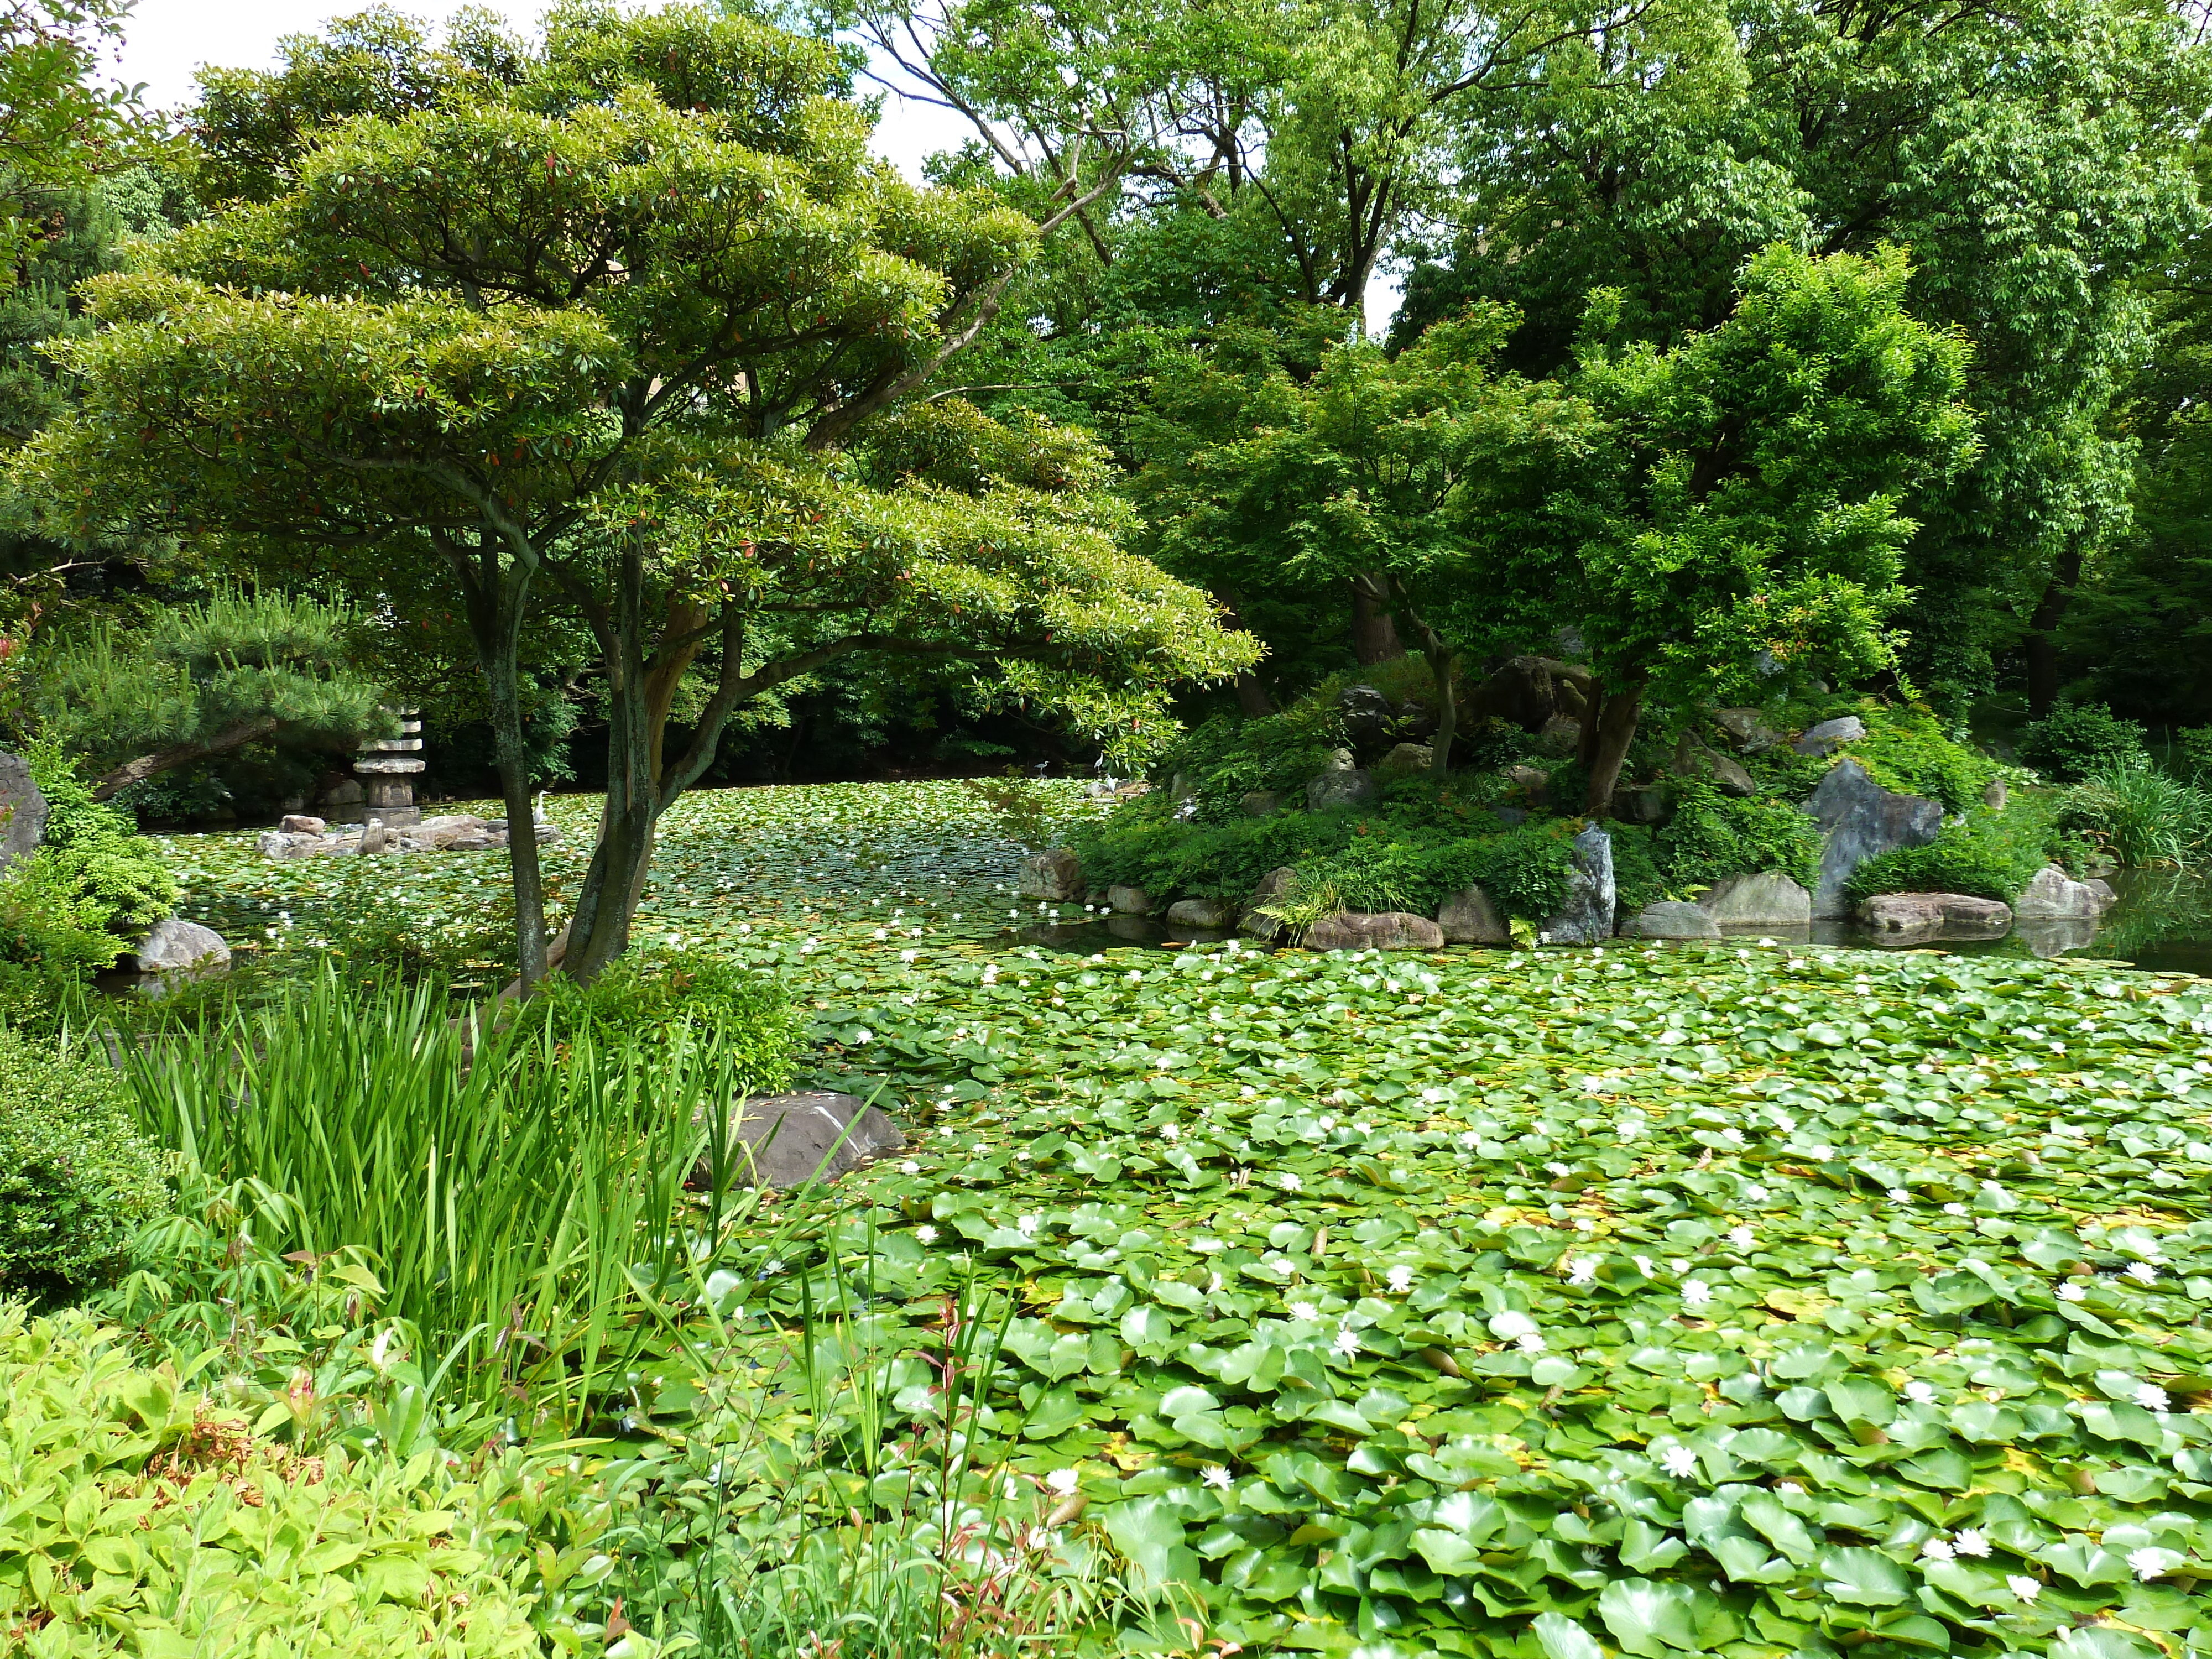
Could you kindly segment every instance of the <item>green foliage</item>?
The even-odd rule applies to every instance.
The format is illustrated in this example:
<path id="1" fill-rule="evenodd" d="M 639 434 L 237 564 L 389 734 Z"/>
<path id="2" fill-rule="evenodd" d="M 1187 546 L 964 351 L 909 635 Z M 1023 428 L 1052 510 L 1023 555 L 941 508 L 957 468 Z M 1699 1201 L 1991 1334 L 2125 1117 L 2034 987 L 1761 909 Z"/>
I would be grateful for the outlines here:
<path id="1" fill-rule="evenodd" d="M 712 1043 L 717 1064 L 727 1066 L 732 1085 L 748 1094 L 768 1094 L 790 1082 L 799 1025 L 788 995 L 773 978 L 712 955 L 693 953 L 649 960 L 627 956 L 584 988 L 565 976 L 556 976 L 533 998 L 522 1017 L 543 1023 L 560 1041 L 571 1042 L 587 1036 L 602 1053 L 619 1054 L 629 1046 L 648 1042 Z"/>
<path id="2" fill-rule="evenodd" d="M 1000 777 L 963 779 L 963 785 L 995 814 L 1007 837 L 1024 848 L 1039 851 L 1056 844 L 1068 814 L 1063 793 L 1012 767 Z"/>
<path id="3" fill-rule="evenodd" d="M 0 1486 L 44 1524 L 0 1534 L 0 1624 L 37 1654 L 285 1652 L 356 1659 L 417 1650 L 457 1659 L 520 1659 L 543 1651 L 494 1530 L 489 1506 L 438 1456 L 349 1455 L 334 1447 L 311 1462 L 182 1380 L 174 1366 L 141 1364 L 120 1334 L 79 1311 L 35 1319 L 9 1301 L 0 1304 L 0 1377 L 13 1432 L 0 1441 Z"/>
<path id="4" fill-rule="evenodd" d="M 2100 763 L 2063 797 L 2062 820 L 2068 828 L 2093 838 L 2125 868 L 2166 866 L 2185 868 L 2199 864 L 2212 848 L 2212 787 L 2182 781 L 2154 767 L 2146 755 L 2137 752 Z"/>
<path id="5" fill-rule="evenodd" d="M 1885 788 L 1938 800 L 1950 815 L 1980 809 L 1984 793 L 1998 771 L 1996 764 L 1975 748 L 1952 737 L 1931 712 L 1923 707 L 1865 699 L 1853 706 L 1867 728 L 1867 736 L 1846 750 Z"/>
<path id="6" fill-rule="evenodd" d="M 2074 782 L 2144 753 L 2144 729 L 2135 722 L 2115 716 L 2107 706 L 2099 703 L 2061 703 L 2042 720 L 2029 723 L 2022 731 L 2021 751 L 2022 761 L 2060 781 Z"/>
<path id="7" fill-rule="evenodd" d="M 1610 840 L 1616 896 L 1616 917 L 1626 919 L 1651 902 L 1686 893 L 1686 886 L 1671 879 L 1661 861 L 1662 848 L 1650 827 L 1613 822 L 1605 826 Z"/>
<path id="8" fill-rule="evenodd" d="M 129 816 L 97 800 L 57 744 L 45 740 L 26 746 L 25 757 L 50 810 L 41 855 L 51 857 L 52 879 L 102 918 L 99 925 L 134 939 L 172 912 L 179 895 L 175 880 L 154 844 L 138 836 Z"/>
<path id="9" fill-rule="evenodd" d="M 1952 892 L 2012 902 L 2041 867 L 2066 853 L 2064 827 L 2047 802 L 2023 796 L 2010 802 L 2002 814 L 1978 808 L 1967 813 L 1965 823 L 1947 823 L 1934 842 L 1877 854 L 1863 861 L 1845 885 L 1844 896 L 1852 905 L 1876 894 L 1921 891 Z"/>
<path id="10" fill-rule="evenodd" d="M 1675 786 L 1674 817 L 1656 834 L 1668 887 L 1676 893 L 1713 885 L 1728 876 L 1778 871 L 1809 890 L 1815 884 L 1821 848 L 1820 833 L 1809 817 L 1794 804 L 1761 797 L 1735 799 L 1706 784 L 1692 782 Z"/>
<path id="11" fill-rule="evenodd" d="M 58 873 L 54 855 L 43 849 L 0 877 L 0 1025 L 50 1032 L 93 975 L 113 966 L 128 945 L 108 928 L 109 912 Z"/>
<path id="12" fill-rule="evenodd" d="M 138 1134 L 125 1091 L 103 1052 L 81 1040 L 61 1048 L 0 1026 L 0 1292 L 35 1302 L 76 1299 L 118 1276 L 125 1263 L 128 1243 L 140 1223 L 167 1206 L 168 1196 L 155 1149 Z"/>
<path id="13" fill-rule="evenodd" d="M 2175 770 L 2183 779 L 2203 787 L 2212 787 L 2212 726 L 2175 732 L 2173 735 Z"/>

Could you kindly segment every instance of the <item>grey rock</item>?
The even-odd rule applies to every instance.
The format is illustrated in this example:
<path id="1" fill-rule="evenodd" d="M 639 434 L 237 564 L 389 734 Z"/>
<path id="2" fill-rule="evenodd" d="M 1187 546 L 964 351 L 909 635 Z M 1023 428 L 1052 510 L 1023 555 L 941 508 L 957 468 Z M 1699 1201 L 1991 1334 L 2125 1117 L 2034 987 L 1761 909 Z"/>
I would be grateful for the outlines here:
<path id="1" fill-rule="evenodd" d="M 1856 715 L 1848 715 L 1817 724 L 1802 733 L 1791 746 L 1800 754 L 1817 757 L 1825 757 L 1843 745 L 1863 739 L 1867 733 L 1863 723 Z"/>
<path id="2" fill-rule="evenodd" d="M 1620 931 L 1625 937 L 1660 939 L 1717 939 L 1723 936 L 1719 924 L 1708 911 L 1697 903 L 1666 901 L 1650 902 L 1624 923 Z"/>
<path id="3" fill-rule="evenodd" d="M 1428 771 L 1432 764 L 1433 750 L 1431 745 L 1401 741 L 1376 765 L 1376 772 L 1401 775 Z"/>
<path id="4" fill-rule="evenodd" d="M 198 976 L 226 971 L 231 964 L 231 951 L 220 935 L 206 927 L 173 916 L 155 926 L 128 954 L 139 973 L 167 975 L 179 974 Z"/>
<path id="5" fill-rule="evenodd" d="M 381 818 L 371 818 L 366 823 L 361 836 L 357 849 L 359 854 L 367 855 L 381 854 L 388 849 L 389 834 Z"/>
<path id="6" fill-rule="evenodd" d="M 2037 957 L 2047 959 L 2087 947 L 2094 942 L 2099 926 L 2092 918 L 2063 917 L 2046 919 L 2023 919 L 2017 921 L 2013 934 Z"/>
<path id="7" fill-rule="evenodd" d="M 1296 872 L 1292 866 L 1279 866 L 1264 876 L 1250 897 L 1238 924 L 1240 933 L 1265 940 L 1277 939 L 1285 930 L 1284 924 L 1273 917 L 1260 914 L 1260 908 L 1294 892 L 1297 885 Z"/>
<path id="8" fill-rule="evenodd" d="M 1583 689 L 1589 683 L 1589 671 L 1539 655 L 1519 655 L 1507 660 L 1467 694 L 1462 714 L 1464 726 L 1469 729 L 1493 718 L 1532 733 L 1540 732 L 1551 717 L 1563 714 L 1578 719 L 1587 703 Z"/>
<path id="9" fill-rule="evenodd" d="M 2048 865 L 2040 869 L 2019 896 L 2014 908 L 2021 920 L 2097 919 L 2114 900 L 2106 896 L 2112 890 L 2100 880 L 2094 884 L 2072 880 L 2058 866 Z"/>
<path id="10" fill-rule="evenodd" d="M 1197 781 L 1191 774 L 1178 772 L 1171 776 L 1169 786 L 1169 798 L 1178 804 L 1194 798 L 1197 793 Z"/>
<path id="11" fill-rule="evenodd" d="M 289 812 L 280 820 L 279 830 L 285 834 L 322 836 L 327 828 L 325 820 L 319 817 Z"/>
<path id="12" fill-rule="evenodd" d="M 1405 912 L 1366 913 L 1339 911 L 1316 922 L 1304 938 L 1305 947 L 1314 950 L 1419 950 L 1441 948 L 1445 939 L 1437 922 Z"/>
<path id="13" fill-rule="evenodd" d="M 1528 810 L 1523 807 L 1508 805 L 1494 807 L 1492 813 L 1500 825 L 1508 828 L 1516 827 L 1528 821 L 1531 815 Z"/>
<path id="14" fill-rule="evenodd" d="M 1613 935 L 1616 898 L 1611 838 L 1603 830 L 1586 828 L 1571 842 L 1572 860 L 1567 895 L 1559 910 L 1545 922 L 1540 930 L 1545 942 L 1554 945 L 1599 945 Z"/>
<path id="15" fill-rule="evenodd" d="M 1934 842 L 1941 830 L 1942 807 L 1931 799 L 1894 793 L 1878 786 L 1856 762 L 1847 758 L 1831 768 L 1804 805 L 1826 834 L 1819 878 L 1812 897 L 1814 920 L 1845 915 L 1849 908 L 1843 889 L 1861 862 L 1878 854 Z"/>
<path id="16" fill-rule="evenodd" d="M 1984 805 L 1992 811 L 2003 811 L 2008 802 L 2008 792 L 2004 778 L 1994 776 L 1985 787 L 1982 795 Z"/>
<path id="17" fill-rule="evenodd" d="M 792 1189 L 816 1181 L 830 1182 L 907 1144 L 901 1132 L 881 1110 L 848 1093 L 802 1091 L 733 1103 L 732 1138 L 726 1154 L 734 1160 L 733 1185 Z M 713 1183 L 711 1156 L 702 1157 L 693 1170 L 690 1183 L 697 1188 Z"/>
<path id="18" fill-rule="evenodd" d="M 41 845 L 49 815 L 48 804 L 31 776 L 27 762 L 19 755 L 0 750 L 0 873 L 33 853 Z"/>
<path id="19" fill-rule="evenodd" d="M 257 851 L 267 857 L 282 860 L 290 860 L 318 856 L 341 850 L 351 844 L 349 837 L 307 833 L 295 833 L 281 830 L 264 830 L 256 838 Z"/>
<path id="20" fill-rule="evenodd" d="M 2010 930 L 2014 918 L 2011 908 L 2001 902 L 1952 893 L 1901 893 L 1871 896 L 1858 907 L 1858 919 L 1879 937 L 1981 939 L 2001 938 Z"/>
<path id="21" fill-rule="evenodd" d="M 1709 782 L 1723 793 L 1737 798 L 1748 798 L 1755 793 L 1755 786 L 1750 775 L 1737 761 L 1707 746 L 1692 733 L 1685 731 L 1678 739 L 1670 766 L 1675 775 L 1689 780 Z"/>
<path id="22" fill-rule="evenodd" d="M 1353 771 L 1357 767 L 1357 761 L 1352 750 L 1347 748 L 1338 748 L 1331 751 L 1323 769 L 1325 773 L 1341 773 Z"/>
<path id="23" fill-rule="evenodd" d="M 1581 744 L 1582 726 L 1579 720 L 1562 713 L 1549 716 L 1537 734 L 1537 746 L 1540 753 L 1556 758 L 1566 758 L 1577 753 Z"/>
<path id="24" fill-rule="evenodd" d="M 1079 900 L 1084 890 L 1079 859 L 1073 852 L 1063 848 L 1033 853 L 1023 860 L 1018 883 L 1018 892 L 1024 897 L 1055 902 Z"/>
<path id="25" fill-rule="evenodd" d="M 1440 907 L 1437 920 L 1445 942 L 1506 945 L 1512 942 L 1509 926 L 1480 884 L 1472 884 L 1447 898 Z"/>
<path id="26" fill-rule="evenodd" d="M 1388 698 L 1377 689 L 1370 685 L 1357 684 L 1345 688 L 1337 700 L 1346 733 L 1356 747 L 1371 750 L 1388 741 L 1395 721 L 1395 713 Z"/>
<path id="27" fill-rule="evenodd" d="M 1364 769 L 1327 771 L 1306 783 L 1306 798 L 1309 809 L 1314 811 L 1371 805 L 1378 796 L 1372 775 Z"/>
<path id="28" fill-rule="evenodd" d="M 1245 816 L 1266 818 L 1281 809 L 1282 795 L 1279 791 L 1260 790 L 1245 793 L 1240 799 L 1240 806 Z"/>
<path id="29" fill-rule="evenodd" d="M 1669 816 L 1668 793 L 1664 787 L 1657 785 L 1647 785 L 1618 790 L 1614 798 L 1614 815 L 1625 822 L 1646 824 L 1662 823 Z"/>
<path id="30" fill-rule="evenodd" d="M 345 777 L 335 781 L 322 791 L 319 803 L 326 808 L 335 807 L 358 806 L 365 799 L 364 787 L 358 779 Z"/>
<path id="31" fill-rule="evenodd" d="M 2101 909 L 2108 909 L 2118 902 L 2118 896 L 2115 890 L 2106 881 L 2099 878 L 2092 877 L 2083 881 L 2081 884 L 2090 889 L 2097 896 Z"/>
<path id="32" fill-rule="evenodd" d="M 1111 909 L 1118 913 L 1141 916 L 1150 914 L 1152 901 L 1146 890 L 1139 887 L 1115 885 L 1108 889 L 1107 902 Z"/>
<path id="33" fill-rule="evenodd" d="M 1542 805 L 1547 795 L 1550 778 L 1547 771 L 1532 766 L 1513 765 L 1503 769 L 1500 775 L 1510 788 L 1518 792 L 1530 803 Z"/>
<path id="34" fill-rule="evenodd" d="M 1782 733 L 1756 708 L 1740 708 L 1715 710 L 1712 718 L 1715 725 L 1725 734 L 1741 753 L 1760 753 L 1773 747 L 1782 740 Z"/>
<path id="35" fill-rule="evenodd" d="M 1401 706 L 1399 711 L 1396 729 L 1401 738 L 1416 741 L 1425 740 L 1436 732 L 1437 723 L 1436 714 L 1427 703 L 1413 698 Z"/>
<path id="36" fill-rule="evenodd" d="M 1760 873 L 1725 877 L 1700 896 L 1697 903 L 1722 927 L 1792 927 L 1809 925 L 1812 915 L 1812 896 L 1787 875 L 1775 871 Z"/>
<path id="37" fill-rule="evenodd" d="M 1200 897 L 1179 900 L 1169 906 L 1165 919 L 1170 925 L 1204 930 L 1225 929 L 1232 924 L 1233 915 L 1229 907 L 1217 900 Z"/>

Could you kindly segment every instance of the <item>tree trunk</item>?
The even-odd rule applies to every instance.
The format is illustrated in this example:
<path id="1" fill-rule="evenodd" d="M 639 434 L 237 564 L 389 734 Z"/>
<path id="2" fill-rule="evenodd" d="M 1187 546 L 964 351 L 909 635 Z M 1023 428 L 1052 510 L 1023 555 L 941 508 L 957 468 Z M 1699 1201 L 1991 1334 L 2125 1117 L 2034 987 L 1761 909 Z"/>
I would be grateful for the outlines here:
<path id="1" fill-rule="evenodd" d="M 215 754 L 228 753 L 276 730 L 279 723 L 274 716 L 262 715 L 243 720 L 208 738 L 187 741 L 132 760 L 102 775 L 93 787 L 92 794 L 95 801 L 106 801 L 123 787 Z"/>
<path id="2" fill-rule="evenodd" d="M 1596 744 L 1589 765 L 1585 810 L 1588 816 L 1600 818 L 1612 815 L 1613 794 L 1639 719 L 1643 686 L 1639 679 L 1625 689 L 1605 694 L 1596 723 Z"/>
<path id="3" fill-rule="evenodd" d="M 1437 725 L 1431 740 L 1431 775 L 1441 779 L 1448 771 L 1457 726 L 1457 707 L 1454 684 L 1455 653 L 1449 646 L 1419 612 L 1407 606 L 1406 612 L 1407 620 L 1421 641 L 1423 653 L 1435 681 L 1437 702 Z"/>
<path id="4" fill-rule="evenodd" d="M 1352 577 L 1352 641 L 1356 660 L 1364 667 L 1397 659 L 1404 654 L 1404 647 L 1399 638 L 1390 607 L 1391 586 L 1388 574 L 1364 571 Z"/>
<path id="5" fill-rule="evenodd" d="M 2045 718 L 2056 705 L 2058 690 L 2058 671 L 2055 634 L 2063 617 L 2081 575 L 2081 555 L 2078 546 L 2069 544 L 2055 560 L 2052 574 L 2032 617 L 2024 642 L 2030 715 L 2034 719 Z"/>
<path id="6" fill-rule="evenodd" d="M 617 577 L 615 615 L 601 631 L 602 660 L 607 680 L 609 704 L 607 789 L 597 841 L 570 921 L 563 970 L 571 978 L 587 985 L 624 952 L 651 856 L 660 795 L 655 769 L 653 701 L 642 649 L 646 550 L 635 535 L 623 546 Z"/>

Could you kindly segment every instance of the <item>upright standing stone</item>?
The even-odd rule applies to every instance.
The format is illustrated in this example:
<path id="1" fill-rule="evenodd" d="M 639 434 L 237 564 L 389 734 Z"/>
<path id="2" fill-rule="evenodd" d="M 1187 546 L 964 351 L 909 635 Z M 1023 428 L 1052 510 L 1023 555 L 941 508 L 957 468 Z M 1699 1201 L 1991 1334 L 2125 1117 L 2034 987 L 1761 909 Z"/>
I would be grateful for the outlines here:
<path id="1" fill-rule="evenodd" d="M 30 775 L 27 763 L 17 754 L 0 750 L 0 873 L 32 854 L 41 843 L 48 817 L 48 805 Z"/>
<path id="2" fill-rule="evenodd" d="M 365 785 L 365 811 L 381 819 L 388 830 L 411 827 L 420 823 L 422 815 L 414 799 L 412 779 L 425 769 L 420 722 L 412 708 L 400 710 L 400 734 L 398 738 L 374 740 L 364 747 L 356 760 L 354 769 Z"/>
<path id="3" fill-rule="evenodd" d="M 1573 856 L 1567 895 L 1559 910 L 1546 921 L 1541 930 L 1545 942 L 1554 945 L 1595 945 L 1604 942 L 1613 935 L 1616 891 L 1610 836 L 1595 826 L 1578 834 L 1572 842 Z"/>
<path id="4" fill-rule="evenodd" d="M 1941 831 L 1943 813 L 1940 803 L 1925 798 L 1895 793 L 1879 787 L 1856 761 L 1846 758 L 1831 769 L 1803 806 L 1826 833 L 1818 881 L 1813 896 L 1812 914 L 1814 920 L 1846 915 L 1850 908 L 1843 890 L 1861 861 L 1879 854 L 1933 842 Z"/>

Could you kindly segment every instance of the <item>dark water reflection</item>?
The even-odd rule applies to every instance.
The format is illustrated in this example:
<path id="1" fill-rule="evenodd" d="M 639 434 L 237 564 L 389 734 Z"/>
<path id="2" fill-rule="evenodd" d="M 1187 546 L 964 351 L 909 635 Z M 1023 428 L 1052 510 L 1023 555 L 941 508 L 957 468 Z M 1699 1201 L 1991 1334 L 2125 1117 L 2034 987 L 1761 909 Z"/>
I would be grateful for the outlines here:
<path id="1" fill-rule="evenodd" d="M 2021 923 L 2002 939 L 1917 937 L 1906 945 L 1884 944 L 1855 925 L 1843 921 L 1814 924 L 1811 928 L 1748 930 L 1747 935 L 1872 949 L 1936 948 L 1963 953 L 2048 957 L 2073 954 L 2127 963 L 2152 971 L 2190 973 L 2212 979 L 2212 878 L 2154 871 L 2133 871 L 2110 878 L 2120 901 L 2100 921 L 2059 921 Z M 1012 936 L 1022 943 L 1081 954 L 1127 947 L 1177 948 L 1217 945 L 1237 936 L 1232 931 L 1188 929 L 1133 915 L 1111 915 L 1033 925 Z M 1259 940 L 1243 939 L 1243 948 L 1272 949 Z"/>

